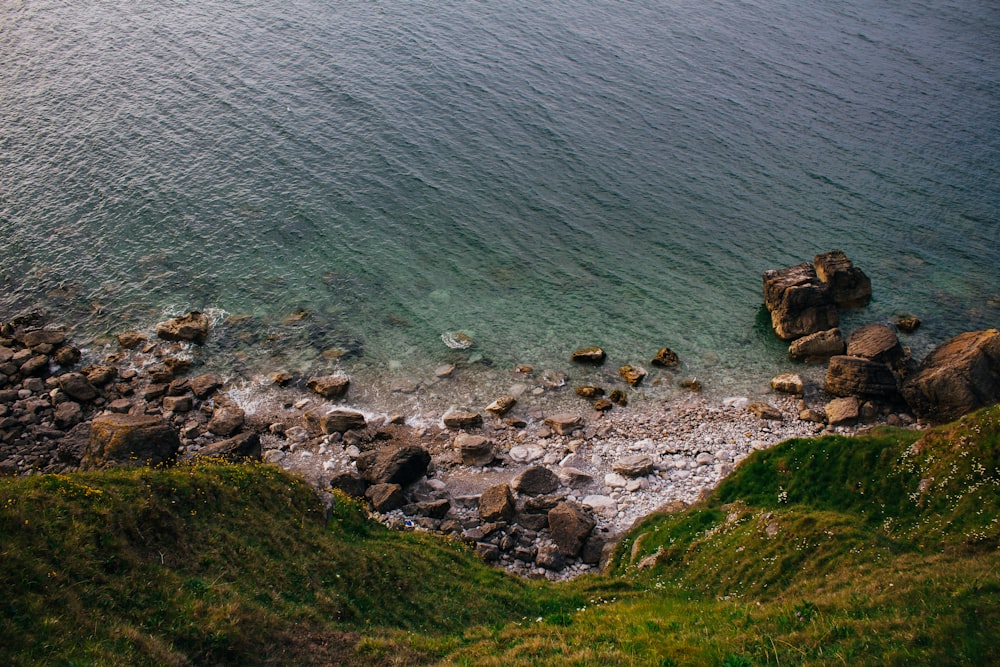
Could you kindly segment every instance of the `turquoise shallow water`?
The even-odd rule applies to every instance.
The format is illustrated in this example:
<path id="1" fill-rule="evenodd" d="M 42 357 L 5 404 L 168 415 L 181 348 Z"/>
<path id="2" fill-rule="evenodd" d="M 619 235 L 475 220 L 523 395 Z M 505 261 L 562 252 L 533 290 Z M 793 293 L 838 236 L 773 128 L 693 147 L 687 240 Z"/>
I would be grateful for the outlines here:
<path id="1" fill-rule="evenodd" d="M 0 9 L 0 310 L 9 315 L 40 307 L 89 335 L 149 327 L 164 316 L 197 307 L 241 317 L 219 325 L 210 351 L 236 373 L 285 367 L 303 371 L 339 366 L 360 377 L 424 376 L 441 363 L 460 361 L 488 376 L 519 363 L 561 368 L 574 347 L 600 343 L 616 363 L 645 362 L 663 344 L 672 347 L 707 387 L 726 394 L 756 387 L 787 363 L 761 316 L 760 273 L 843 248 L 874 280 L 875 298 L 867 310 L 847 316 L 846 327 L 908 311 L 923 317 L 925 326 L 906 341 L 918 355 L 957 332 L 1000 325 L 1000 7 L 993 2 L 728 1 L 515 3 L 436 1 L 73 3 L 53 0 L 5 3 Z M 477 341 L 469 352 L 450 351 L 439 335 L 461 329 Z M 333 347 L 350 353 L 335 363 L 320 355 Z"/>

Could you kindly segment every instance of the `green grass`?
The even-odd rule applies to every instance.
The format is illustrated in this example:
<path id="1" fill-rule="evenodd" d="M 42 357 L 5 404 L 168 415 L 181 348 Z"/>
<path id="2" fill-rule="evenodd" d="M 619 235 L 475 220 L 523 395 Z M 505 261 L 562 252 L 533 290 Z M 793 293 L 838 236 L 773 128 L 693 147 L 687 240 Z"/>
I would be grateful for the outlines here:
<path id="1" fill-rule="evenodd" d="M 16 665 L 88 664 L 643 665 L 975 665 L 1000 663 L 1000 406 L 926 432 L 883 429 L 863 437 L 792 440 L 750 457 L 703 502 L 680 513 L 649 516 L 618 545 L 610 573 L 558 585 L 523 581 L 488 568 L 460 544 L 417 533 L 394 533 L 368 520 L 357 504 L 340 497 L 330 515 L 305 484 L 271 467 L 206 464 L 166 470 L 134 470 L 0 480 L 0 663 Z"/>

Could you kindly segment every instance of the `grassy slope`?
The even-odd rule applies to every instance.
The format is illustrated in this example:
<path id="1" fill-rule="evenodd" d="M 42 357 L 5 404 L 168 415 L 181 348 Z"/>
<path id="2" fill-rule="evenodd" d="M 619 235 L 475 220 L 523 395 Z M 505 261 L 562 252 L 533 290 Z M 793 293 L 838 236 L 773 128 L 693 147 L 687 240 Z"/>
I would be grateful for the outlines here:
<path id="1" fill-rule="evenodd" d="M 411 533 L 392 533 L 365 520 L 358 507 L 342 499 L 326 522 L 320 504 L 304 485 L 271 468 L 208 465 L 165 471 L 127 471 L 0 480 L 0 659 L 5 664 L 310 664 L 600 665 L 987 664 L 1000 662 L 1000 472 L 1000 406 L 927 433 L 885 430 L 866 437 L 791 441 L 749 457 L 705 502 L 682 513 L 649 517 L 620 544 L 611 574 L 556 586 L 519 581 L 483 566 L 459 545 Z"/>

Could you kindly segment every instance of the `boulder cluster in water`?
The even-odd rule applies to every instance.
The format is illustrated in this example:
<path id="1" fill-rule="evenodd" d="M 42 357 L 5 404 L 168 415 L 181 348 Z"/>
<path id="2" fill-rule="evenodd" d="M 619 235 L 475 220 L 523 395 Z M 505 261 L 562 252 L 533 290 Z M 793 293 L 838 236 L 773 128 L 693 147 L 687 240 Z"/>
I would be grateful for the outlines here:
<path id="1" fill-rule="evenodd" d="M 894 411 L 909 410 L 921 418 L 933 422 L 947 422 L 974 410 L 1000 401 L 1000 332 L 996 329 L 964 333 L 947 341 L 918 364 L 900 343 L 897 332 L 910 333 L 920 325 L 919 319 L 911 316 L 898 317 L 895 323 L 871 323 L 852 331 L 845 340 L 839 328 L 839 310 L 847 308 L 860 308 L 867 304 L 872 295 L 871 280 L 839 250 L 817 255 L 813 262 L 763 273 L 763 294 L 776 336 L 790 342 L 789 354 L 793 359 L 811 363 L 828 363 L 823 389 L 835 398 L 825 406 L 825 419 L 832 425 L 850 424 L 880 414 L 892 415 Z M 803 411 L 803 418 L 814 418 L 814 411 Z"/>
<path id="2" fill-rule="evenodd" d="M 855 428 L 858 423 L 912 424 L 911 413 L 932 421 L 946 420 L 1000 399 L 1000 332 L 994 329 L 957 336 L 917 364 L 900 344 L 896 332 L 919 322 L 865 325 L 844 338 L 838 329 L 840 308 L 863 306 L 871 296 L 870 280 L 841 253 L 826 253 L 810 264 L 764 273 L 765 300 L 778 334 L 789 340 L 792 359 L 829 364 L 823 387 L 809 387 L 796 372 L 773 377 L 773 394 L 767 402 L 735 397 L 716 403 L 700 398 L 696 380 L 686 380 L 690 395 L 652 410 L 618 409 L 629 403 L 622 387 L 569 386 L 566 374 L 520 366 L 510 372 L 527 397 L 551 391 L 576 391 L 582 408 L 549 415 L 504 394 L 479 410 L 453 410 L 431 420 L 425 415 L 369 415 L 347 407 L 352 380 L 341 372 L 294 381 L 291 373 L 273 373 L 269 399 L 247 403 L 225 377 L 196 372 L 197 346 L 210 335 L 209 319 L 196 311 L 158 324 L 155 336 L 130 331 L 118 335 L 118 349 L 97 363 L 81 364 L 81 351 L 70 343 L 66 330 L 29 317 L 0 325 L 0 474 L 38 474 L 114 466 L 165 465 L 199 457 L 272 463 L 301 475 L 335 503 L 331 488 L 360 499 L 388 526 L 442 532 L 469 543 L 484 559 L 527 576 L 568 577 L 598 567 L 619 533 L 650 512 L 693 502 L 751 452 L 787 438 Z M 571 364 L 602 365 L 608 357 L 600 347 L 582 347 L 568 356 Z M 629 364 L 617 369 L 624 387 L 639 385 L 648 374 L 641 366 Z M 677 354 L 664 346 L 650 362 L 672 373 L 682 366 Z M 436 372 L 450 382 L 454 367 Z"/>

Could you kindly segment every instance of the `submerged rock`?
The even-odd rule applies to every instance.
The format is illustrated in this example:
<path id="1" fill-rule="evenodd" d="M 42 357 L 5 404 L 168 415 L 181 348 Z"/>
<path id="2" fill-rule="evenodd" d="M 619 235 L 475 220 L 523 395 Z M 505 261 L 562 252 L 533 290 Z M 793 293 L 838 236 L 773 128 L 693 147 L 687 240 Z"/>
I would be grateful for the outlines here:
<path id="1" fill-rule="evenodd" d="M 595 346 L 577 349 L 571 355 L 571 361 L 579 363 L 586 363 L 596 365 L 600 365 L 605 361 L 606 353 L 602 348 Z"/>

